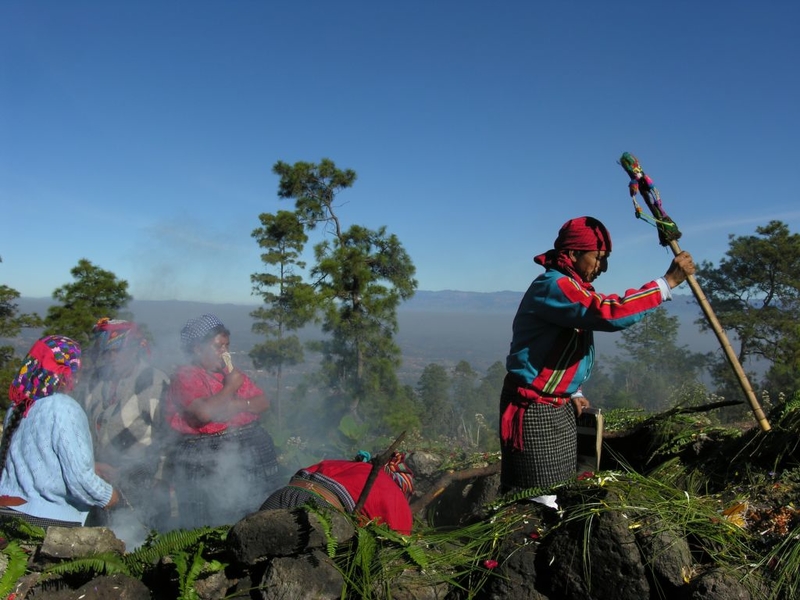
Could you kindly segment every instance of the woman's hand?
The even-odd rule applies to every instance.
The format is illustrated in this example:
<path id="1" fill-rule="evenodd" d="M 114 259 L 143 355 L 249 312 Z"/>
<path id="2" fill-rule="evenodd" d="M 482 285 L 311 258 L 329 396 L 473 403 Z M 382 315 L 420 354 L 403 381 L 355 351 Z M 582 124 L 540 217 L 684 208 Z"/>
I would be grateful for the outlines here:
<path id="1" fill-rule="evenodd" d="M 696 269 L 691 255 L 687 251 L 683 251 L 675 256 L 667 272 L 664 277 L 670 288 L 674 288 L 684 282 L 689 276 L 694 274 Z"/>
<path id="2" fill-rule="evenodd" d="M 577 417 L 580 417 L 584 409 L 589 407 L 590 405 L 589 401 L 583 396 L 575 396 L 571 398 Z"/>
<path id="3" fill-rule="evenodd" d="M 108 503 L 103 508 L 108 509 L 115 507 L 120 501 L 121 497 L 117 489 L 112 487 L 112 494 L 110 499 Z"/>
<path id="4" fill-rule="evenodd" d="M 224 375 L 223 386 L 224 391 L 231 394 L 235 394 L 237 392 L 244 382 L 244 376 L 242 372 L 236 369 Z"/>

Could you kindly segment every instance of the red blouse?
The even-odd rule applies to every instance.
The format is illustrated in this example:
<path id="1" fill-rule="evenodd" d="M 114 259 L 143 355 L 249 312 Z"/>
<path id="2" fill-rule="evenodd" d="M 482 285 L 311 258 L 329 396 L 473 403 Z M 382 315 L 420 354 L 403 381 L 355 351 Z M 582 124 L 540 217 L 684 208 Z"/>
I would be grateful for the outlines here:
<path id="1" fill-rule="evenodd" d="M 230 427 L 238 427 L 251 423 L 259 418 L 257 414 L 246 412 L 239 412 L 226 422 L 210 422 L 200 427 L 194 427 L 184 417 L 185 410 L 196 399 L 209 397 L 218 393 L 223 389 L 224 373 L 210 373 L 201 367 L 193 365 L 185 365 L 180 367 L 172 377 L 166 396 L 165 411 L 167 421 L 172 429 L 184 434 L 212 434 L 221 432 Z M 244 374 L 244 381 L 235 396 L 242 399 L 252 398 L 263 393 L 252 381 L 249 377 Z"/>

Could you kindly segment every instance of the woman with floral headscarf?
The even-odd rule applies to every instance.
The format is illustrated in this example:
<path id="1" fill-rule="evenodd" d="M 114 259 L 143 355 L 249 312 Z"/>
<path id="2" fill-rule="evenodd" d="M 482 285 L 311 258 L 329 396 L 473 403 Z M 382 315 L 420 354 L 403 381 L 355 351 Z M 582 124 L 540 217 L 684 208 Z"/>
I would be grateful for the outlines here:
<path id="1" fill-rule="evenodd" d="M 90 507 L 113 507 L 120 497 L 113 487 L 96 474 L 90 430 L 84 410 L 68 393 L 73 389 L 81 364 L 79 344 L 64 336 L 47 336 L 37 341 L 30 350 L 9 389 L 10 404 L 0 445 L 0 515 L 21 517 L 37 525 L 79 526 L 84 524 Z"/>
<path id="2" fill-rule="evenodd" d="M 576 418 L 589 404 L 580 389 L 591 374 L 594 362 L 593 331 L 620 331 L 640 321 L 645 315 L 671 298 L 671 289 L 683 282 L 694 270 L 693 258 L 685 251 L 674 258 L 665 275 L 621 296 L 599 294 L 591 284 L 607 269 L 612 246 L 609 232 L 599 220 L 585 216 L 567 221 L 561 228 L 551 250 L 533 259 L 547 270 L 535 279 L 523 297 L 513 322 L 513 334 L 506 362 L 507 372 L 500 401 L 501 485 L 504 491 L 516 491 L 528 488 L 545 488 L 575 477 L 577 466 L 577 431 Z"/>
<path id="3" fill-rule="evenodd" d="M 178 368 L 171 378 L 170 386 L 165 399 L 165 419 L 175 440 L 167 454 L 167 466 L 176 495 L 178 512 L 177 527 L 191 528 L 232 524 L 257 509 L 262 498 L 277 487 L 278 465 L 272 438 L 259 422 L 259 416 L 269 408 L 269 401 L 263 391 L 244 373 L 233 366 L 229 354 L 230 332 L 215 315 L 205 314 L 188 321 L 181 331 L 181 344 L 191 363 Z"/>

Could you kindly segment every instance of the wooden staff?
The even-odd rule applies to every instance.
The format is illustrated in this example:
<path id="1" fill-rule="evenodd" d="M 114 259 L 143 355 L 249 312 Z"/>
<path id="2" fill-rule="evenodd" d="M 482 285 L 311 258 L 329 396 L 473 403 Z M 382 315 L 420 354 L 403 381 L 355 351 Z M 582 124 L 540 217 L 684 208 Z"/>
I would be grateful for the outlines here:
<path id="1" fill-rule="evenodd" d="M 387 450 L 372 459 L 372 467 L 353 512 L 356 514 L 362 510 L 371 489 L 380 471 L 386 464 L 392 456 L 395 450 L 405 437 L 406 433 L 404 430 Z"/>
<path id="2" fill-rule="evenodd" d="M 659 194 L 652 181 L 643 171 L 637 159 L 627 151 L 621 157 L 620 164 L 631 179 L 630 192 L 637 210 L 637 217 L 642 218 L 641 212 L 634 199 L 637 191 L 641 194 L 652 214 L 659 233 L 660 245 L 669 245 L 675 257 L 682 251 L 677 242 L 681 234 L 674 222 L 662 209 Z M 689 274 L 687 281 L 707 320 L 718 340 L 727 360 L 732 368 L 758 422 L 763 431 L 770 431 L 771 427 L 760 405 L 745 373 L 720 323 L 694 275 Z"/>

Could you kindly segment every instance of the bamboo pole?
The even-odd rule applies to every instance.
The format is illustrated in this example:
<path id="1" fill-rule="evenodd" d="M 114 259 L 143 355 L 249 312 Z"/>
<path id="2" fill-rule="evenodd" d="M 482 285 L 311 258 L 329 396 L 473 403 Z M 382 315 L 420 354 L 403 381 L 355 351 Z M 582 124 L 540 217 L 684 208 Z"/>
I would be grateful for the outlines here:
<path id="1" fill-rule="evenodd" d="M 755 417 L 763 431 L 770 431 L 771 427 L 760 404 L 723 328 L 717 318 L 699 283 L 694 275 L 690 274 L 686 279 L 708 322 L 714 332 L 727 359 L 735 374 L 743 392 L 749 403 Z M 676 240 L 670 240 L 669 245 L 675 257 L 682 251 Z"/>

